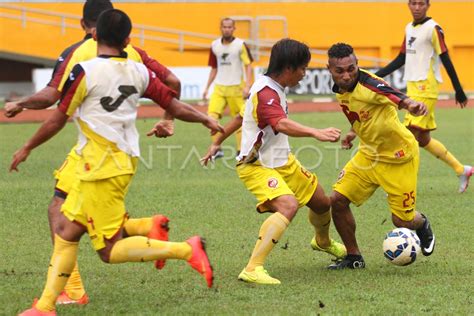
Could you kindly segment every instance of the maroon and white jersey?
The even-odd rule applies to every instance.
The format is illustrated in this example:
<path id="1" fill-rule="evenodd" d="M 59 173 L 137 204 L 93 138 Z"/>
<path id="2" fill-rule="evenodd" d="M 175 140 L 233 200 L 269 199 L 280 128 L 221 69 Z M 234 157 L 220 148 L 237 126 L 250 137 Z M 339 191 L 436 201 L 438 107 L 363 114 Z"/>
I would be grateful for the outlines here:
<path id="1" fill-rule="evenodd" d="M 276 131 L 275 127 L 281 119 L 287 118 L 288 110 L 284 88 L 274 80 L 267 76 L 261 76 L 252 86 L 248 99 L 241 115 L 243 117 L 242 134 L 241 153 L 237 159 L 241 162 L 246 163 L 253 163 L 258 160 L 263 166 L 271 168 L 281 167 L 287 163 L 290 151 L 290 148 L 287 135 Z"/>

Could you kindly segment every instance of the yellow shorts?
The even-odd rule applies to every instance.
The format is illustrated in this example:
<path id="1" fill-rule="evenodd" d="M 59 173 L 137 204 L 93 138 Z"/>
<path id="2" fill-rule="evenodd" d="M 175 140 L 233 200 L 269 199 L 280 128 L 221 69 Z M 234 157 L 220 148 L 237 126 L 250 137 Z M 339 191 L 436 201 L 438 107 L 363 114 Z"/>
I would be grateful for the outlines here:
<path id="1" fill-rule="evenodd" d="M 423 131 L 428 130 L 435 130 L 437 127 L 435 120 L 435 113 L 434 113 L 436 102 L 437 104 L 437 99 L 433 98 L 425 98 L 416 96 L 410 97 L 410 98 L 416 101 L 423 102 L 427 107 L 428 113 L 424 116 L 414 116 L 407 112 L 405 116 L 403 124 L 406 126 L 410 126 Z"/>
<path id="2" fill-rule="evenodd" d="M 217 115 L 217 118 L 221 118 L 224 111 L 226 105 L 230 106 L 229 107 L 230 113 L 233 118 L 238 114 L 239 114 L 244 105 L 243 92 L 242 86 L 240 85 L 227 86 L 215 85 L 212 95 L 211 95 L 208 107 L 208 114 L 212 114 Z"/>
<path id="3" fill-rule="evenodd" d="M 74 221 L 81 224 L 86 227 L 93 246 L 95 250 L 99 250 L 105 247 L 105 243 L 104 239 L 110 239 L 116 235 L 128 217 L 125 208 L 124 199 L 133 175 L 129 174 L 96 181 L 83 181 L 77 180 L 72 187 L 71 190 L 62 206 L 61 211 L 70 221 Z"/>
<path id="4" fill-rule="evenodd" d="M 369 160 L 362 154 L 359 151 L 346 165 L 341 172 L 337 181 L 333 187 L 334 191 L 338 192 L 346 197 L 358 207 L 371 196 L 380 185 L 387 194 L 387 198 L 390 210 L 393 214 L 404 221 L 409 221 L 413 220 L 415 215 L 416 199 L 417 178 L 419 163 L 419 156 L 417 152 L 413 159 L 403 164 L 393 164 Z"/>
<path id="5" fill-rule="evenodd" d="M 241 164 L 237 166 L 237 172 L 239 177 L 250 192 L 256 197 L 258 202 L 256 206 L 258 211 L 262 213 L 269 211 L 273 211 L 261 205 L 267 201 L 272 200 L 283 195 L 293 195 L 299 201 L 299 208 L 307 204 L 316 190 L 318 184 L 318 180 L 316 175 L 306 170 L 291 153 L 287 164 L 281 167 L 275 168 L 270 168 L 264 167 L 259 164 Z"/>
<path id="6" fill-rule="evenodd" d="M 55 170 L 53 174 L 56 180 L 57 180 L 55 188 L 63 192 L 67 195 L 70 191 L 72 186 L 75 182 L 77 178 L 76 171 L 77 165 L 81 157 L 77 154 L 75 150 L 76 146 L 72 148 L 72 149 L 59 169 Z"/>

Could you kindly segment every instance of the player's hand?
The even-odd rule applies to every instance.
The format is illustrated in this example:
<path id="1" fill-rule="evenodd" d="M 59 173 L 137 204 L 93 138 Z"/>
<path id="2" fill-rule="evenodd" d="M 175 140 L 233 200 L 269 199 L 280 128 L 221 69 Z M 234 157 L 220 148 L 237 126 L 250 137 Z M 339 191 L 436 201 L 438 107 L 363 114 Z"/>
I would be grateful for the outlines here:
<path id="1" fill-rule="evenodd" d="M 11 163 L 9 170 L 10 172 L 15 171 L 19 172 L 18 168 L 17 168 L 20 163 L 26 161 L 26 160 L 29 155 L 31 151 L 28 149 L 24 147 L 22 147 L 22 148 L 14 153 L 12 162 Z"/>
<path id="2" fill-rule="evenodd" d="M 174 132 L 174 122 L 175 121 L 171 120 L 164 119 L 155 124 L 155 125 L 147 134 L 147 136 L 151 136 L 154 135 L 159 138 L 164 138 L 168 137 L 173 136 Z"/>
<path id="3" fill-rule="evenodd" d="M 319 140 L 325 142 L 329 141 L 330 142 L 337 142 L 339 139 L 341 134 L 341 130 L 337 128 L 332 127 L 328 127 L 330 128 L 316 130 L 314 137 Z"/>
<path id="4" fill-rule="evenodd" d="M 415 116 L 422 116 L 427 114 L 428 112 L 426 105 L 421 102 L 416 101 L 409 98 L 405 98 L 400 102 L 399 107 L 401 109 L 405 109 L 410 113 Z"/>
<path id="5" fill-rule="evenodd" d="M 207 117 L 207 120 L 202 124 L 205 126 L 209 129 L 211 130 L 211 135 L 214 135 L 219 132 L 224 133 L 224 128 L 218 122 L 218 121 L 213 118 L 209 117 Z"/>
<path id="6" fill-rule="evenodd" d="M 356 138 L 356 134 L 354 132 L 350 131 L 345 136 L 341 141 L 341 145 L 342 149 L 346 149 L 347 150 L 352 148 L 353 146 L 353 145 L 352 141 Z"/>
<path id="7" fill-rule="evenodd" d="M 456 104 L 459 104 L 461 108 L 463 108 L 467 106 L 468 100 L 463 90 L 459 90 L 461 91 L 456 91 L 455 96 Z"/>
<path id="8" fill-rule="evenodd" d="M 19 105 L 18 106 L 18 102 L 7 102 L 5 105 L 4 109 L 5 111 L 4 115 L 9 118 L 11 118 L 23 111 L 23 107 Z"/>
<path id="9" fill-rule="evenodd" d="M 207 153 L 200 159 L 201 164 L 205 166 L 207 166 L 210 161 L 213 162 L 214 162 L 214 158 L 213 157 L 217 152 L 220 148 L 220 145 L 212 144 L 211 145 L 208 149 Z"/>
<path id="10" fill-rule="evenodd" d="M 412 101 L 411 104 L 410 102 L 407 109 L 412 115 L 417 116 L 423 116 L 427 114 L 428 112 L 426 105 L 424 103 L 416 101 Z"/>

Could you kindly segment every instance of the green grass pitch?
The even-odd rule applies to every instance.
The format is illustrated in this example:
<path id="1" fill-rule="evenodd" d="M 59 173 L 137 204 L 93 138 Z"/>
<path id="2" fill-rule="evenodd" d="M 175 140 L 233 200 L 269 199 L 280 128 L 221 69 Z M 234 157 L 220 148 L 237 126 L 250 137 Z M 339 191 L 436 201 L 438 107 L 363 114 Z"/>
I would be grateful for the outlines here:
<path id="1" fill-rule="evenodd" d="M 81 242 L 79 257 L 80 270 L 91 301 L 87 307 L 66 306 L 57 308 L 60 315 L 185 315 L 190 314 L 211 315 L 329 315 L 340 314 L 447 315 L 464 315 L 473 313 L 474 255 L 473 207 L 474 185 L 463 196 L 457 193 L 457 179 L 451 169 L 422 150 L 418 189 L 418 209 L 428 214 L 437 237 L 436 251 L 430 258 L 420 257 L 413 265 L 406 267 L 393 266 L 384 259 L 381 248 L 384 235 L 392 226 L 384 193 L 380 190 L 363 206 L 353 209 L 357 222 L 357 236 L 368 267 L 361 271 L 329 271 L 324 268 L 331 262 L 328 255 L 312 251 L 309 245 L 313 232 L 307 218 L 307 208 L 301 210 L 267 260 L 266 267 L 271 274 L 283 281 L 281 286 L 254 286 L 237 281 L 237 276 L 246 263 L 254 245 L 260 225 L 267 216 L 256 214 L 254 198 L 248 193 L 232 168 L 233 160 L 218 160 L 213 168 L 203 169 L 198 162 L 198 153 L 203 155 L 209 142 L 207 131 L 198 124 L 177 123 L 175 136 L 167 139 L 141 138 L 143 160 L 125 201 L 131 217 L 143 217 L 162 212 L 171 218 L 170 240 L 180 241 L 199 233 L 207 239 L 208 251 L 215 270 L 215 289 L 206 289 L 204 280 L 183 262 L 169 260 L 164 270 L 155 270 L 152 263 L 112 265 L 103 264 L 93 250 L 86 235 Z M 59 166 L 75 141 L 76 133 L 74 125 L 70 124 L 54 139 L 33 152 L 29 159 L 20 166 L 20 173 L 7 173 L 11 156 L 37 128 L 37 124 L 0 125 L 0 200 L 1 204 L 0 257 L 0 315 L 13 315 L 29 307 L 33 299 L 41 294 L 52 249 L 47 221 L 47 208 L 54 184 L 52 171 Z M 471 108 L 463 110 L 441 110 L 437 112 L 438 129 L 432 135 L 443 142 L 462 162 L 474 164 L 474 112 Z M 318 174 L 320 182 L 328 194 L 340 170 L 350 156 L 350 152 L 335 151 L 337 145 L 293 138 L 290 142 L 302 163 Z M 295 120 L 316 127 L 336 126 L 347 132 L 349 126 L 342 113 L 307 113 L 291 115 Z M 138 121 L 138 127 L 142 135 L 151 127 L 154 120 Z M 232 137 L 226 152 L 229 157 L 234 141 Z M 332 226 L 332 236 L 340 240 Z"/>

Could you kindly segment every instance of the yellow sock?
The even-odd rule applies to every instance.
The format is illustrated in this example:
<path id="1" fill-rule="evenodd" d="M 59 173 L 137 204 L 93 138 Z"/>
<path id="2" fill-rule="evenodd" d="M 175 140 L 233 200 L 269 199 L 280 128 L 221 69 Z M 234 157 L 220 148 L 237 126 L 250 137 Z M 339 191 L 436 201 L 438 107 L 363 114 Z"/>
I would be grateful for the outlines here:
<path id="1" fill-rule="evenodd" d="M 430 141 L 424 148 L 429 152 L 436 157 L 440 159 L 450 166 L 456 173 L 459 177 L 464 171 L 464 167 L 446 148 L 442 143 L 432 137 Z"/>
<path id="2" fill-rule="evenodd" d="M 256 266 L 263 266 L 265 260 L 288 226 L 290 222 L 285 216 L 278 212 L 273 214 L 265 220 L 260 229 L 258 239 L 248 264 L 247 263 L 246 270 L 249 272 L 254 271 Z"/>
<path id="3" fill-rule="evenodd" d="M 331 221 L 331 211 L 324 212 L 326 213 L 320 214 L 316 213 L 309 209 L 309 221 L 313 226 L 315 230 L 316 241 L 319 246 L 323 248 L 326 248 L 330 246 L 329 228 Z"/>
<path id="4" fill-rule="evenodd" d="M 65 286 L 64 290 L 68 296 L 72 299 L 78 300 L 79 299 L 85 294 L 85 290 L 82 281 L 78 268 L 77 262 L 76 260 L 74 268 Z"/>
<path id="5" fill-rule="evenodd" d="M 41 311 L 51 311 L 55 310 L 55 303 L 58 296 L 63 290 L 65 285 L 67 282 L 70 275 L 74 268 L 77 258 L 78 242 L 71 242 L 64 240 L 59 236 L 55 235 L 54 249 L 48 272 L 48 276 L 45 287 L 41 296 L 37 303 L 36 308 Z"/>
<path id="6" fill-rule="evenodd" d="M 118 241 L 111 250 L 110 259 L 110 263 L 138 262 L 142 262 L 166 259 L 176 259 L 189 260 L 192 253 L 192 248 L 187 242 L 167 242 L 155 240 L 140 236 L 133 236 Z"/>
<path id="7" fill-rule="evenodd" d="M 124 227 L 124 228 L 126 232 L 129 236 L 147 236 L 151 229 L 153 224 L 152 218 L 150 217 L 151 218 L 130 219 L 125 222 Z"/>

